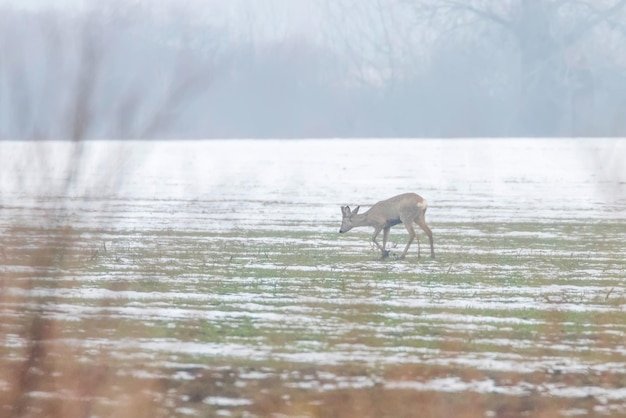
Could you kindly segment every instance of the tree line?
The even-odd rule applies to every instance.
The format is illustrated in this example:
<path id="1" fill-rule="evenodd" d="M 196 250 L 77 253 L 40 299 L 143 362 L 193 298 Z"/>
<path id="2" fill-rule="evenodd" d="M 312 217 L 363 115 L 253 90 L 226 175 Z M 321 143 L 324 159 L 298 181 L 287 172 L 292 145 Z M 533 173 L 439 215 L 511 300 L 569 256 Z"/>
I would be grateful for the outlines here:
<path id="1" fill-rule="evenodd" d="M 134 2 L 70 13 L 59 9 L 31 11 L 5 7 L 0 14 L 0 139 L 179 138 L 421 137 L 524 136 L 626 136 L 626 52 L 623 48 L 626 34 L 626 0 L 571 1 L 565 0 L 405 0 L 319 1 L 319 33 L 266 38 L 249 29 L 249 36 L 241 36 L 229 22 L 210 23 L 187 11 L 160 13 Z"/>

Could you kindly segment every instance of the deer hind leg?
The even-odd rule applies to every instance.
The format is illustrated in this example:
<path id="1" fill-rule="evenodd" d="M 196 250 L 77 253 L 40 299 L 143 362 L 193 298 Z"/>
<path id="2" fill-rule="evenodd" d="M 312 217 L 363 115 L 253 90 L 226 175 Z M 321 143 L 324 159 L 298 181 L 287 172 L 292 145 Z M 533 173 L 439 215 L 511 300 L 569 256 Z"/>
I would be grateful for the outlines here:
<path id="1" fill-rule="evenodd" d="M 403 253 L 402 252 L 401 258 L 405 258 L 409 248 L 416 236 L 416 234 L 412 224 L 412 222 L 404 222 L 405 226 L 409 234 L 409 239 Z"/>
<path id="2" fill-rule="evenodd" d="M 429 239 L 431 254 L 431 258 L 435 258 L 434 247 L 432 230 L 431 232 L 430 228 L 426 225 L 425 218 L 425 211 L 419 214 L 415 221 L 420 227 L 427 235 Z M 418 253 L 419 251 L 419 246 L 418 248 Z"/>

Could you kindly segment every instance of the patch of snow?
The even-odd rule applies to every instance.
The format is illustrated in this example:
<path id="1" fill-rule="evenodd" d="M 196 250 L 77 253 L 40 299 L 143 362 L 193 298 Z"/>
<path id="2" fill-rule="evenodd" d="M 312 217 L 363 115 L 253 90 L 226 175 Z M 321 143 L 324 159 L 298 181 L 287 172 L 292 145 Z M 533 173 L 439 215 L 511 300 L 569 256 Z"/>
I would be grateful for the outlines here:
<path id="1" fill-rule="evenodd" d="M 234 407 L 251 405 L 253 403 L 250 400 L 241 398 L 232 398 L 216 396 L 210 396 L 205 398 L 202 402 L 206 404 L 214 406 L 227 407 Z"/>

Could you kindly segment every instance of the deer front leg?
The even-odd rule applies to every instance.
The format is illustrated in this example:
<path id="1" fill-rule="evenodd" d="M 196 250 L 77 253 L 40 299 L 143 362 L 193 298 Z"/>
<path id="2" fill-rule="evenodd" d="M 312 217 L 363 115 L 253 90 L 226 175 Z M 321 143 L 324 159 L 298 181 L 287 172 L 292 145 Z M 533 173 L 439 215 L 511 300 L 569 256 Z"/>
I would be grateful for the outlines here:
<path id="1" fill-rule="evenodd" d="M 382 254 L 382 258 L 385 258 L 389 256 L 389 252 L 390 251 L 386 250 L 386 245 L 390 229 L 390 227 L 386 227 L 384 228 L 383 229 L 383 237 Z"/>
<path id="2" fill-rule="evenodd" d="M 390 229 L 390 227 L 387 227 L 383 228 L 383 250 L 387 249 L 386 248 L 386 245 Z"/>
<path id="3" fill-rule="evenodd" d="M 384 237 L 383 246 L 380 245 L 376 239 L 378 235 L 383 228 L 381 227 L 375 227 L 374 233 L 372 237 L 372 241 L 377 247 L 381 252 L 381 258 L 385 258 L 389 255 L 388 251 L 385 250 L 384 245 L 386 242 L 386 234 L 384 234 Z"/>

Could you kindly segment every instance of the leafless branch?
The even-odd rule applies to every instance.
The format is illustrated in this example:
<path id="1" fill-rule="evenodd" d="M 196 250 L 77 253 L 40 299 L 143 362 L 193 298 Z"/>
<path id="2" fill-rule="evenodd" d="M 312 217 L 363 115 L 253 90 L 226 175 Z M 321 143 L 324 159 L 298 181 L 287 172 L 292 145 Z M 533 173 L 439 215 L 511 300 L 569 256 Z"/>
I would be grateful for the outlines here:
<path id="1" fill-rule="evenodd" d="M 566 47 L 576 42 L 599 24 L 610 20 L 610 18 L 620 12 L 626 5 L 626 0 L 618 0 L 615 4 L 608 8 L 597 13 L 586 20 L 579 23 L 577 27 L 564 37 L 564 46 Z"/>

